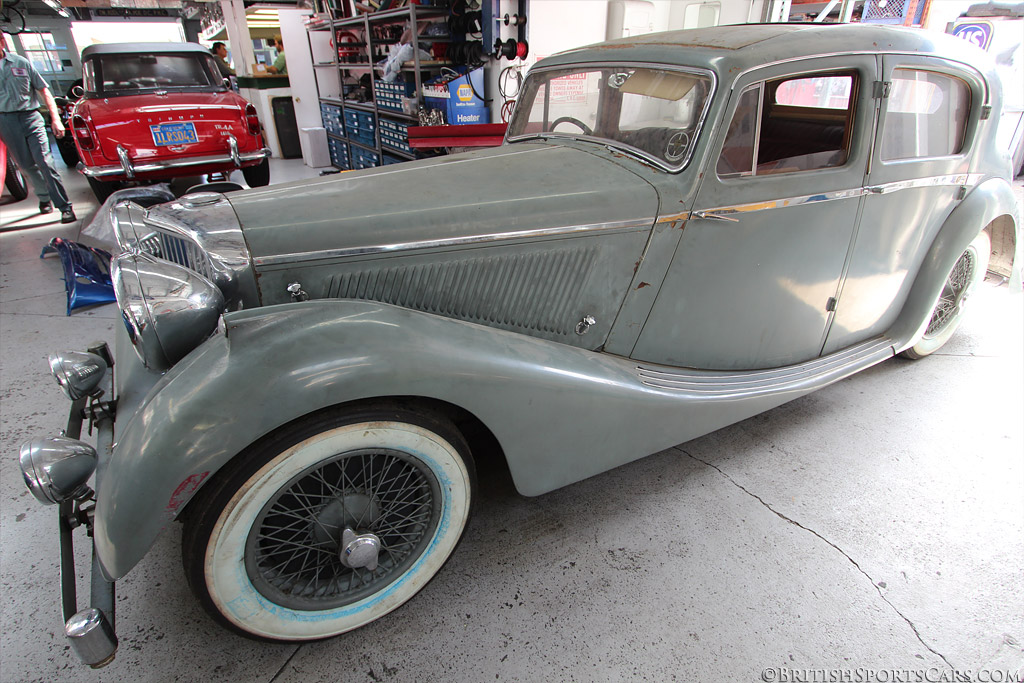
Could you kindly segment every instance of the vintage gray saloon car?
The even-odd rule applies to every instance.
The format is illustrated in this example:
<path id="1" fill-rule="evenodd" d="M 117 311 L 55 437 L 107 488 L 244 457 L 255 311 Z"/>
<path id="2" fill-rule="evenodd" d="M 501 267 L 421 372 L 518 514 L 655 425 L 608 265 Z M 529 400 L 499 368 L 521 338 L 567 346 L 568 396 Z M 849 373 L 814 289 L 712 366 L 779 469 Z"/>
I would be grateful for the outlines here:
<path id="1" fill-rule="evenodd" d="M 409 600 L 441 569 L 463 534 L 475 496 L 474 453 L 500 453 L 522 495 L 536 496 L 746 418 L 902 353 L 916 359 L 940 349 L 959 325 L 968 295 L 990 266 L 1020 285 L 1020 220 L 1009 182 L 1009 158 L 994 145 L 1000 90 L 983 53 L 950 36 L 864 26 L 750 25 L 657 34 L 573 50 L 541 61 L 528 74 L 503 147 L 232 194 L 200 193 L 146 209 L 131 203 L 116 205 L 110 215 L 121 249 L 112 267 L 123 323 L 112 355 L 105 346 L 50 357 L 54 374 L 73 402 L 67 435 L 30 441 L 19 454 L 27 484 L 42 502 L 59 504 L 67 636 L 84 662 L 100 666 L 114 655 L 113 584 L 137 564 L 169 521 L 182 520 L 186 576 L 201 604 L 225 626 L 255 638 L 296 641 L 337 635 L 383 616 Z M 73 591 L 72 527 L 89 528 L 95 548 L 91 603 L 79 612 Z M 84 419 L 99 433 L 96 448 L 77 439 Z"/>

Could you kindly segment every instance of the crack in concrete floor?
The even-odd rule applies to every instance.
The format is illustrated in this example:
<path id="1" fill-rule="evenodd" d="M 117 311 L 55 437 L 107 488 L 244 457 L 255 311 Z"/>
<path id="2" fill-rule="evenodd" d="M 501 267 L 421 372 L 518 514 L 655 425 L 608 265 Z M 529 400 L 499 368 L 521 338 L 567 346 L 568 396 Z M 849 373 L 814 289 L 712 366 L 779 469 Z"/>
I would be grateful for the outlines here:
<path id="1" fill-rule="evenodd" d="M 283 674 L 285 670 L 302 648 L 301 644 L 295 647 L 295 650 L 289 656 L 270 680 L 268 683 L 274 683 Z"/>
<path id="2" fill-rule="evenodd" d="M 763 506 L 781 519 L 813 535 L 840 553 L 866 578 L 870 581 L 872 586 L 881 599 L 911 628 L 917 639 L 926 649 L 939 658 L 952 670 L 957 670 L 944 655 L 936 650 L 925 641 L 916 625 L 893 604 L 883 593 L 875 581 L 852 557 L 836 544 L 812 529 L 787 516 L 775 509 L 759 496 L 746 488 L 717 466 L 693 455 L 682 448 L 674 447 L 677 451 L 698 462 L 717 471 L 727 480 L 742 491 L 756 500 Z"/>

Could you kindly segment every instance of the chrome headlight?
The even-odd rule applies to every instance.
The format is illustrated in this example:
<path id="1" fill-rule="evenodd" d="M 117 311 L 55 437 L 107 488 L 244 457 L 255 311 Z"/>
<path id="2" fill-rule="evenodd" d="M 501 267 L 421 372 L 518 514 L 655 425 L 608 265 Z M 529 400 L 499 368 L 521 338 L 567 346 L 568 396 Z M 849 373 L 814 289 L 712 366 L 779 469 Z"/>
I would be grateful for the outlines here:
<path id="1" fill-rule="evenodd" d="M 35 439 L 22 444 L 19 458 L 23 477 L 28 488 L 39 501 L 45 504 L 57 504 L 69 499 L 82 497 L 90 492 L 86 483 L 96 468 L 97 456 L 95 449 L 81 441 L 64 437 L 47 437 Z"/>
<path id="2" fill-rule="evenodd" d="M 254 269 L 238 219 L 230 202 L 224 195 L 216 193 L 195 193 L 170 202 L 146 209 L 133 202 L 121 202 L 110 210 L 110 219 L 120 248 L 126 252 L 146 254 L 184 267 L 201 275 L 219 288 L 225 299 L 227 311 L 260 305 L 260 298 Z"/>
<path id="3" fill-rule="evenodd" d="M 154 258 L 146 254 L 125 252 L 119 255 L 112 262 L 111 272 L 115 293 L 130 340 L 146 367 L 160 371 L 168 369 L 206 338 L 216 328 L 219 317 L 226 304 L 220 290 L 206 278 L 179 265 Z"/>
<path id="4" fill-rule="evenodd" d="M 105 375 L 107 368 L 107 363 L 98 355 L 86 352 L 64 352 L 57 354 L 51 354 L 48 358 L 51 372 L 66 395 L 73 401 L 99 392 L 99 385 Z"/>

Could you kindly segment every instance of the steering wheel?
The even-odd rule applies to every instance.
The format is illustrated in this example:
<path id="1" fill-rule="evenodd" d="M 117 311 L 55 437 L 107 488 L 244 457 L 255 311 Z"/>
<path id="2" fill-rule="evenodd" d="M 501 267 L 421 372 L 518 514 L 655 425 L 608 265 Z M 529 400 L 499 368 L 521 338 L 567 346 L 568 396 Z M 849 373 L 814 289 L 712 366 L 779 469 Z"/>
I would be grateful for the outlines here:
<path id="1" fill-rule="evenodd" d="M 669 161 L 677 161 L 685 156 L 687 150 L 690 144 L 690 139 L 688 134 L 684 131 L 678 131 L 669 138 L 665 147 L 665 158 Z"/>
<path id="2" fill-rule="evenodd" d="M 570 123 L 580 128 L 583 133 L 587 135 L 593 135 L 593 130 L 587 126 L 587 125 L 575 118 L 570 116 L 564 116 L 555 120 L 551 125 L 552 132 L 560 123 Z"/>

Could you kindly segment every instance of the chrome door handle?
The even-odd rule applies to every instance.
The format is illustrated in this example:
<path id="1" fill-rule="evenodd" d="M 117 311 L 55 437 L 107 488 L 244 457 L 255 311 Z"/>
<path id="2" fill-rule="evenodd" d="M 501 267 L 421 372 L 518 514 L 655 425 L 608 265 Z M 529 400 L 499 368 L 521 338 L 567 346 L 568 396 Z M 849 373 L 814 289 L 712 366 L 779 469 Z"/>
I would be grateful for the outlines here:
<path id="1" fill-rule="evenodd" d="M 692 214 L 697 218 L 709 220 L 716 220 L 736 223 L 740 222 L 739 219 L 706 211 L 697 211 Z"/>

